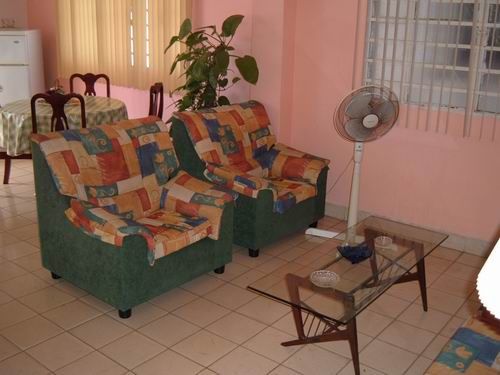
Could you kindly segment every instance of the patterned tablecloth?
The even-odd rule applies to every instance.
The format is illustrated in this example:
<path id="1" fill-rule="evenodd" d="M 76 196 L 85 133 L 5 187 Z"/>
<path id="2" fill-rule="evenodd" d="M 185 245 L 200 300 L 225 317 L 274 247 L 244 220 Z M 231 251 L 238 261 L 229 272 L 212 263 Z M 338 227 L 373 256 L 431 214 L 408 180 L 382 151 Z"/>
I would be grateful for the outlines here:
<path id="1" fill-rule="evenodd" d="M 6 105 L 0 109 L 0 150 L 5 151 L 11 156 L 15 156 L 31 152 L 29 136 L 30 138 L 32 127 L 30 100 L 20 100 Z M 103 124 L 116 122 L 128 118 L 127 111 L 125 104 L 119 100 L 111 98 L 104 97 L 84 96 L 87 127 L 92 127 Z M 51 106 L 40 100 L 37 104 L 37 117 L 38 133 L 49 132 L 52 113 Z M 65 111 L 70 128 L 81 128 L 80 105 L 70 103 L 65 106 Z"/>

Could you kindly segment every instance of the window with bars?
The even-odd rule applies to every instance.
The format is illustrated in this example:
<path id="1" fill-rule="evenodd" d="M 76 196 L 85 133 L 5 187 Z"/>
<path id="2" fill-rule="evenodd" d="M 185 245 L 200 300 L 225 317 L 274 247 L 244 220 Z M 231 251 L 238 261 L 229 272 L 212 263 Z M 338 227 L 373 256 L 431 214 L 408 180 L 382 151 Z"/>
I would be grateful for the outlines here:
<path id="1" fill-rule="evenodd" d="M 492 113 L 496 116 L 500 111 L 500 0 L 369 0 L 364 77 L 366 84 L 382 84 L 394 90 L 402 103 L 414 104 L 433 108 L 464 109 L 467 123 L 475 113 Z"/>

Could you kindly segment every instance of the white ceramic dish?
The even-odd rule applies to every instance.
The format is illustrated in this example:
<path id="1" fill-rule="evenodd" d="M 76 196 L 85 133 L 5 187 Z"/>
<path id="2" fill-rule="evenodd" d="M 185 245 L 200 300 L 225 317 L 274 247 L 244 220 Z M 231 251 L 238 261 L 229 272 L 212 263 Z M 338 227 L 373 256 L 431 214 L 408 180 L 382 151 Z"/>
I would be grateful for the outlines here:
<path id="1" fill-rule="evenodd" d="M 310 281 L 315 285 L 319 287 L 326 288 L 332 288 L 339 282 L 340 278 L 335 272 L 328 270 L 318 270 L 310 273 Z"/>
<path id="2" fill-rule="evenodd" d="M 392 238 L 387 236 L 377 236 L 374 241 L 376 246 L 387 248 L 391 247 L 391 246 L 393 242 Z"/>

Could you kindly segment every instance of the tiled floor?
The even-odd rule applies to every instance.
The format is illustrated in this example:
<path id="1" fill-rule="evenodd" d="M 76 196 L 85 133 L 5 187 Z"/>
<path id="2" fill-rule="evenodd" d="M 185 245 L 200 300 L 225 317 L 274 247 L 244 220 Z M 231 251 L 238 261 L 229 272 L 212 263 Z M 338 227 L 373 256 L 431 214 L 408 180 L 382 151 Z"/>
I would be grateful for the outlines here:
<path id="1" fill-rule="evenodd" d="M 244 250 L 235 248 L 233 261 L 222 275 L 207 274 L 134 309 L 131 319 L 121 320 L 112 308 L 68 283 L 51 279 L 48 271 L 41 268 L 36 219 L 31 161 L 14 160 L 10 186 L 0 186 L 0 374 L 135 374 L 139 375 L 152 374 L 281 374 L 354 374 L 348 344 L 339 342 L 284 348 L 279 343 L 291 339 L 295 332 L 289 308 L 249 292 L 245 288 L 249 283 L 276 270 L 288 260 L 304 256 L 319 241 L 299 234 L 262 251 L 259 258 L 249 258 Z M 358 322 L 362 374 L 423 374 L 452 333 L 478 306 L 473 282 L 484 259 L 445 248 L 439 248 L 426 260 L 430 309 L 426 314 L 422 309 L 417 284 L 402 284 L 393 287 L 359 316 Z M 343 228 L 345 224 L 334 219 L 324 219 L 321 226 Z"/>

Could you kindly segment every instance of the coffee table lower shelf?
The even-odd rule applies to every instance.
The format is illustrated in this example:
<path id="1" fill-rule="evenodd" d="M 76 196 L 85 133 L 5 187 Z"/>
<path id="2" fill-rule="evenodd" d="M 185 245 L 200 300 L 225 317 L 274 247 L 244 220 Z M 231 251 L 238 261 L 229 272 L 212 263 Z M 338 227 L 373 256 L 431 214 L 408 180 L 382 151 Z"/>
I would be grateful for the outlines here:
<path id="1" fill-rule="evenodd" d="M 305 310 L 299 307 L 303 302 L 300 301 L 299 288 L 303 283 L 309 282 L 303 278 L 293 274 L 287 274 L 286 278 L 288 290 L 292 304 L 291 306 L 298 338 L 294 340 L 281 343 L 284 346 L 288 346 L 308 344 L 335 341 L 348 341 L 350 347 L 353 364 L 356 375 L 360 375 L 360 366 L 357 334 L 356 315 L 348 320 L 346 324 L 339 323 L 325 318 L 313 312 L 313 310 Z M 417 272 L 408 272 L 401 276 L 394 284 L 398 284 L 418 281 L 420 289 L 423 308 L 424 312 L 428 310 L 425 270 L 425 258 L 423 258 L 416 264 Z"/>

